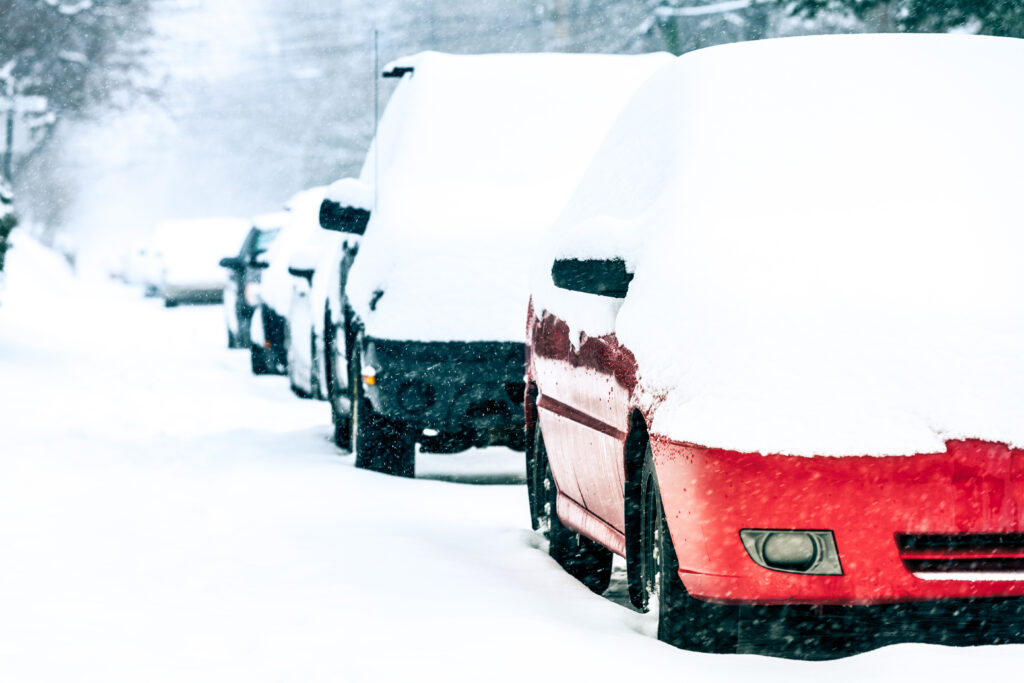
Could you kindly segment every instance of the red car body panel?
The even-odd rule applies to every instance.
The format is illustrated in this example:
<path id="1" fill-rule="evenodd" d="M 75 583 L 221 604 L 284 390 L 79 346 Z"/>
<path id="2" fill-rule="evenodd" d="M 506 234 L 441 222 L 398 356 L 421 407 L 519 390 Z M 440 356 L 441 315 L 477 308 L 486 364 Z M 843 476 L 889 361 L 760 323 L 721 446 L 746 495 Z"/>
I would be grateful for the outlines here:
<path id="1" fill-rule="evenodd" d="M 947 452 L 907 456 L 811 457 L 741 453 L 677 442 L 652 433 L 650 439 L 666 518 L 679 561 L 681 579 L 692 596 L 711 601 L 762 604 L 869 604 L 1024 595 L 1024 451 L 974 439 L 948 442 Z M 559 494 L 557 512 L 563 523 L 623 556 L 625 547 L 625 445 L 632 413 L 637 410 L 635 357 L 612 336 L 583 338 L 577 349 L 571 344 L 567 323 L 547 313 L 536 319 L 531 304 L 527 334 L 527 380 L 536 387 L 537 417 Z M 740 530 L 751 529 L 833 530 L 844 574 L 835 577 L 768 570 L 754 562 L 740 541 Z M 898 535 L 927 536 L 924 547 L 899 546 Z M 958 545 L 958 540 L 978 538 L 980 546 Z M 955 537 L 950 547 L 942 547 L 944 537 Z"/>

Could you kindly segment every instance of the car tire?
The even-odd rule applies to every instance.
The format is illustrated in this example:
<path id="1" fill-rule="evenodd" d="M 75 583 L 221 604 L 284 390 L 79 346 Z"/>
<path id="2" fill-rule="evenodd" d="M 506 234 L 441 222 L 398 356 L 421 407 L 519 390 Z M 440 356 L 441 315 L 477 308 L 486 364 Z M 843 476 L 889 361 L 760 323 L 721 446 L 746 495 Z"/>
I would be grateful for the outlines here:
<path id="1" fill-rule="evenodd" d="M 227 331 L 227 340 L 228 338 L 227 347 L 229 349 L 233 349 L 237 348 L 238 343 L 236 338 L 229 328 Z"/>
<path id="2" fill-rule="evenodd" d="M 179 303 L 176 299 L 165 299 L 164 304 L 165 308 L 170 308 L 177 307 Z"/>
<path id="3" fill-rule="evenodd" d="M 612 553 L 602 545 L 566 527 L 557 516 L 557 489 L 546 453 L 542 432 L 538 426 L 535 430 L 533 453 L 534 467 L 541 475 L 532 485 L 537 493 L 538 511 L 537 528 L 547 535 L 549 543 L 549 555 L 568 573 L 596 593 L 600 594 L 607 590 L 611 580 Z"/>
<path id="4" fill-rule="evenodd" d="M 317 360 L 315 350 L 315 342 L 311 331 L 310 354 L 310 375 L 309 380 L 310 392 L 310 398 L 318 400 L 322 398 L 318 375 L 316 368 Z"/>
<path id="5" fill-rule="evenodd" d="M 732 605 L 722 605 L 698 600 L 690 596 L 679 577 L 678 561 L 665 518 L 651 450 L 648 443 L 642 477 L 641 538 L 641 569 L 643 580 L 646 606 L 649 611 L 657 611 L 659 640 L 683 649 L 714 653 L 733 653 L 737 651 L 739 607 Z"/>
<path id="6" fill-rule="evenodd" d="M 250 348 L 251 370 L 254 375 L 264 375 L 269 373 L 270 369 L 266 351 L 257 346 L 251 344 Z"/>
<path id="7" fill-rule="evenodd" d="M 337 351 L 334 341 L 336 332 L 335 327 L 328 312 L 324 330 L 325 369 L 327 384 L 327 398 L 331 407 L 331 417 L 333 429 L 333 440 L 337 446 L 350 452 L 354 452 L 354 444 L 352 438 L 352 415 L 351 402 L 348 411 L 341 410 L 340 403 L 345 398 L 351 398 L 351 370 L 348 366 L 344 370 L 349 378 L 349 396 L 344 396 L 336 380 L 337 372 L 334 367 Z M 314 353 L 314 364 L 316 362 Z"/>
<path id="8" fill-rule="evenodd" d="M 351 428 L 356 467 L 398 476 L 411 478 L 415 476 L 415 440 L 407 424 L 376 414 L 363 392 L 360 373 L 356 368 L 362 367 L 358 343 L 353 351 L 351 367 L 355 371 L 349 376 L 352 387 L 352 403 Z"/>

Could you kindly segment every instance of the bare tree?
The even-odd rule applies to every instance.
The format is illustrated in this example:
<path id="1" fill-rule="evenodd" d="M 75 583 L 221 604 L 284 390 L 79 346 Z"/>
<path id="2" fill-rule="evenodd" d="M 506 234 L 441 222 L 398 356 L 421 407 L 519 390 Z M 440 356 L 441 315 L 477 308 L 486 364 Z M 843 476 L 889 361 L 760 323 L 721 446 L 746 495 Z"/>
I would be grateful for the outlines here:
<path id="1" fill-rule="evenodd" d="M 143 38 L 147 36 L 150 0 L 0 0 L 0 113 L 4 121 L 4 157 L 0 171 L 8 183 L 12 183 L 20 170 L 49 140 L 61 119 L 83 115 L 97 105 L 124 104 L 124 97 L 142 90 L 134 76 L 140 72 Z"/>
<path id="2" fill-rule="evenodd" d="M 982 34 L 1016 37 L 1024 37 L 1024 5 L 1018 0 L 775 0 L 792 15 L 811 18 L 828 13 L 845 13 L 863 22 L 866 29 L 875 31 L 938 32 L 954 30 L 965 30 Z"/>

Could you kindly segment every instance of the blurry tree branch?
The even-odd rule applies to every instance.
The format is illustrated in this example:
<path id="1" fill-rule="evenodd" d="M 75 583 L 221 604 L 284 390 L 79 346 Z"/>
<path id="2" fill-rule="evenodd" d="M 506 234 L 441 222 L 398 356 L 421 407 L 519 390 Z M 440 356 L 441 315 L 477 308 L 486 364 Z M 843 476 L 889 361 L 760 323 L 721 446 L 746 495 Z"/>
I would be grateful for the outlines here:
<path id="1" fill-rule="evenodd" d="M 0 0 L 0 114 L 5 124 L 3 164 L 0 173 L 10 183 L 18 171 L 47 142 L 62 119 L 83 116 L 99 107 L 123 104 L 124 100 L 143 91 L 139 83 L 145 38 L 149 35 L 150 0 Z"/>
<path id="2" fill-rule="evenodd" d="M 1024 37 L 1024 4 L 1017 0 L 776 0 L 792 16 L 814 18 L 822 14 L 846 14 L 863 22 L 865 28 L 872 31 L 931 32 L 963 31 L 974 33 L 1015 37 Z"/>

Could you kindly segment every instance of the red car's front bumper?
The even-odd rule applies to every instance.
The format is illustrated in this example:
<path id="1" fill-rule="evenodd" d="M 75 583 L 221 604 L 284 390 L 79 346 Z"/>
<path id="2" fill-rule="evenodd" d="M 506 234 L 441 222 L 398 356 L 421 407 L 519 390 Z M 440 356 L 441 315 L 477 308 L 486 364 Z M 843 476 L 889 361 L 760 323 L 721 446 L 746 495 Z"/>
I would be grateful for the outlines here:
<path id="1" fill-rule="evenodd" d="M 715 601 L 766 604 L 871 604 L 943 599 L 1024 596 L 1024 451 L 982 441 L 950 441 L 946 453 L 891 457 L 805 457 L 738 453 L 678 443 L 654 436 L 652 445 L 666 519 L 677 551 L 681 577 L 688 591 L 697 598 Z M 740 541 L 741 529 L 783 529 L 832 530 L 844 573 L 838 576 L 807 575 L 769 570 L 756 564 Z"/>

